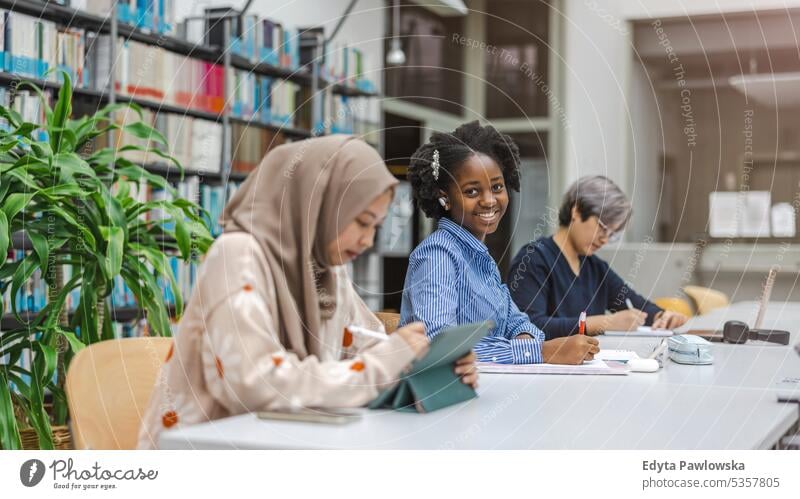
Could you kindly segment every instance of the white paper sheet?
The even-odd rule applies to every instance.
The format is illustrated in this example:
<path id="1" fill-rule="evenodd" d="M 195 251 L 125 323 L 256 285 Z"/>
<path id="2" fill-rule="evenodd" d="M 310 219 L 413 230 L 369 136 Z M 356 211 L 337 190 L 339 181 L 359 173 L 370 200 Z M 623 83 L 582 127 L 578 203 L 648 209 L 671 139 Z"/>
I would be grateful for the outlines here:
<path id="1" fill-rule="evenodd" d="M 623 364 L 611 366 L 602 360 L 596 359 L 579 365 L 573 365 L 551 364 L 544 363 L 540 364 L 529 364 L 519 365 L 507 364 L 477 363 L 478 370 L 483 373 L 531 374 L 555 374 L 578 375 L 624 375 L 629 373 Z"/>

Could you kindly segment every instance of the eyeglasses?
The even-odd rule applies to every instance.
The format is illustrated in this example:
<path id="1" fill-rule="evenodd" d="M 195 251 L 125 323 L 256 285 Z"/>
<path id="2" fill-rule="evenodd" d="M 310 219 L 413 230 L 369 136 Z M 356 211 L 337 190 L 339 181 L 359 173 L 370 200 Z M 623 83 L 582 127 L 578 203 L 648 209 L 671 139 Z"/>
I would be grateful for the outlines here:
<path id="1" fill-rule="evenodd" d="M 603 233 L 608 239 L 608 243 L 616 243 L 621 239 L 622 235 L 622 231 L 616 231 L 612 230 L 604 223 L 598 217 L 597 221 L 599 226 Z"/>

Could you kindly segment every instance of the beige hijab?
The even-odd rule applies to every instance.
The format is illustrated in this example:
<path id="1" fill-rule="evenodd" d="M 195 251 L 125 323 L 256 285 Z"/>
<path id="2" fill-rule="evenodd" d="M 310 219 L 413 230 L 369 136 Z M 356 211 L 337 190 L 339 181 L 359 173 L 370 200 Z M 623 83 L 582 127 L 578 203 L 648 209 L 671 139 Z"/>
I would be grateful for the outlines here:
<path id="1" fill-rule="evenodd" d="M 320 138 L 314 138 L 279 146 L 266 155 L 257 169 L 251 173 L 226 206 L 220 219 L 225 232 L 243 231 L 252 234 L 262 247 L 276 285 L 281 340 L 284 346 L 301 358 L 321 353 L 319 334 L 321 319 L 330 316 L 335 309 L 336 284 L 334 274 L 330 271 L 325 249 L 375 198 L 397 183 L 396 179 L 389 173 L 379 154 L 365 142 L 350 136 L 334 135 Z"/>

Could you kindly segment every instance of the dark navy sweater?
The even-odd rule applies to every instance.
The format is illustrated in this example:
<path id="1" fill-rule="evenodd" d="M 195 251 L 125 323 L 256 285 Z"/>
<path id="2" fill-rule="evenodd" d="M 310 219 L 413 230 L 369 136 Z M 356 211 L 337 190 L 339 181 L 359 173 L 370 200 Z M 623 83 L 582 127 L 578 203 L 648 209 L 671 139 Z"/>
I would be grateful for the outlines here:
<path id="1" fill-rule="evenodd" d="M 531 322 L 544 331 L 547 339 L 571 335 L 577 333 L 580 313 L 585 310 L 587 316 L 601 315 L 608 311 L 615 312 L 626 309 L 626 298 L 630 299 L 634 307 L 648 313 L 647 325 L 652 324 L 654 317 L 661 309 L 631 289 L 620 276 L 613 271 L 606 262 L 597 256 L 580 257 L 580 269 L 577 277 L 552 237 L 546 237 L 528 244 L 521 249 L 513 260 L 507 278 L 507 284 L 513 299 L 519 308 L 529 316 Z"/>

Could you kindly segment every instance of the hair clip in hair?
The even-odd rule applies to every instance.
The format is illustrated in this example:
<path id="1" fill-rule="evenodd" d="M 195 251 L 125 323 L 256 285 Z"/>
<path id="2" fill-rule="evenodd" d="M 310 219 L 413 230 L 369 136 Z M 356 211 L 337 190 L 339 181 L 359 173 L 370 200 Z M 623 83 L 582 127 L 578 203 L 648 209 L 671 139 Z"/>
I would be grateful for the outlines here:
<path id="1" fill-rule="evenodd" d="M 432 166 L 432 173 L 435 180 L 438 181 L 439 175 L 439 170 L 440 166 L 439 159 L 439 152 L 438 150 L 434 150 L 433 154 L 433 158 L 431 166 Z"/>

